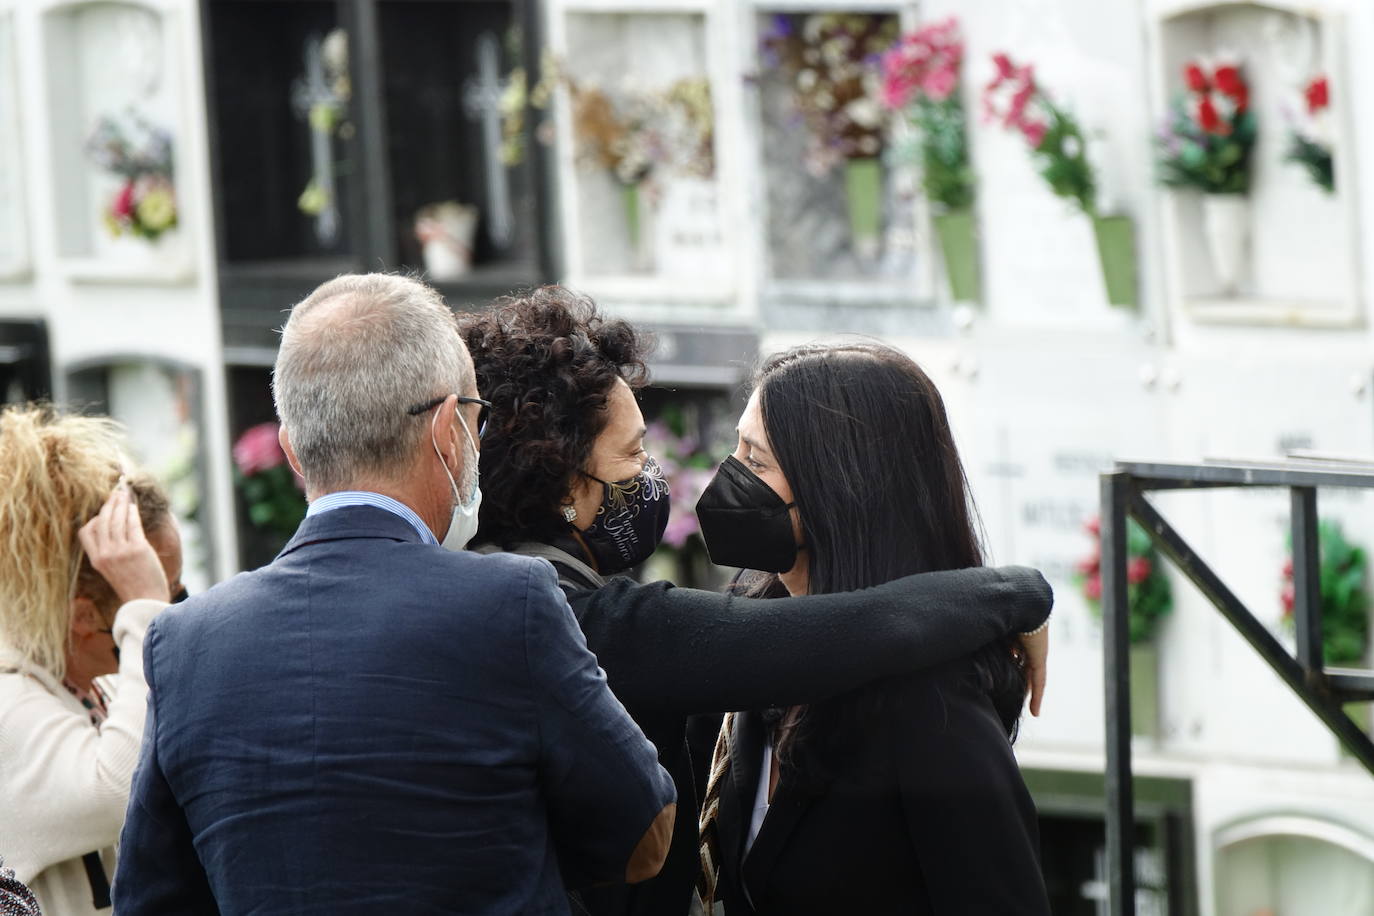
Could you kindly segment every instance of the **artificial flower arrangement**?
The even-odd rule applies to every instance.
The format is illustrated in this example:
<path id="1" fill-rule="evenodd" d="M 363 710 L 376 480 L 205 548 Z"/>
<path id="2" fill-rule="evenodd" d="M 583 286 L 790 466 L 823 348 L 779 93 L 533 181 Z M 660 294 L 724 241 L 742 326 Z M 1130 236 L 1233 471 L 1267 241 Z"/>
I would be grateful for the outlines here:
<path id="1" fill-rule="evenodd" d="M 307 505 L 304 493 L 304 482 L 290 467 L 279 441 L 279 423 L 269 422 L 252 426 L 241 434 L 231 450 L 235 465 L 235 482 L 247 502 L 249 520 L 253 527 L 271 533 L 284 541 L 293 534 L 304 517 Z"/>
<path id="2" fill-rule="evenodd" d="M 1154 641 L 1160 622 L 1172 609 L 1172 595 L 1170 583 L 1163 570 L 1158 553 L 1149 535 L 1136 521 L 1128 518 L 1126 532 L 1127 623 L 1130 660 L 1130 697 L 1132 733 L 1138 735 L 1157 738 L 1160 726 L 1157 648 Z M 1094 517 L 1084 527 L 1094 542 L 1091 554 L 1076 565 L 1074 574 L 1092 613 L 1100 619 L 1102 614 L 1101 545 L 1100 521 Z"/>
<path id="3" fill-rule="evenodd" d="M 1328 193 L 1334 192 L 1333 144 L 1330 136 L 1329 117 L 1330 103 L 1328 78 L 1323 74 L 1313 78 L 1303 87 L 1301 114 L 1294 117 L 1290 130 L 1286 160 L 1303 166 L 1314 183 Z"/>
<path id="4" fill-rule="evenodd" d="M 1126 542 L 1128 559 L 1127 566 L 1127 589 L 1129 640 L 1132 645 L 1146 644 L 1153 640 L 1160 622 L 1172 609 L 1172 595 L 1169 581 L 1164 572 L 1156 549 L 1147 532 L 1135 520 L 1128 520 Z M 1102 593 L 1101 572 L 1100 521 L 1094 518 L 1085 525 L 1085 531 L 1095 539 L 1092 553 L 1075 566 L 1075 577 L 1091 610 L 1100 618 Z"/>
<path id="5" fill-rule="evenodd" d="M 1093 223 L 1108 301 L 1114 305 L 1135 307 L 1138 301 L 1133 227 L 1128 217 L 1102 214 L 1097 211 L 1097 187 L 1082 128 L 1071 111 L 1054 100 L 1037 82 L 1032 64 L 1016 65 L 1005 52 L 992 55 L 995 74 L 982 93 L 984 118 L 1020 135 L 1028 146 L 1042 176 L 1054 194 L 1073 202 Z"/>
<path id="6" fill-rule="evenodd" d="M 1369 630 L 1369 597 L 1366 587 L 1367 555 L 1364 549 L 1348 542 L 1339 523 L 1332 521 L 1321 521 L 1318 527 L 1320 584 L 1323 653 L 1326 664 L 1338 665 L 1363 662 L 1366 654 Z M 1290 557 L 1284 567 L 1280 594 L 1283 623 L 1290 628 L 1294 625 L 1295 591 L 1293 576 L 1293 561 Z"/>
<path id="7" fill-rule="evenodd" d="M 577 157 L 581 167 L 603 169 L 622 187 L 629 238 L 641 262 L 648 260 L 641 228 L 643 208 L 651 206 L 660 190 L 656 180 L 668 174 L 707 179 L 715 175 L 714 114 L 709 82 L 705 77 L 689 77 L 660 88 L 630 86 L 614 91 L 583 83 L 568 76 L 549 76 L 567 86 L 571 101 L 573 128 L 577 143 Z M 551 66 L 546 72 L 557 74 Z"/>
<path id="8" fill-rule="evenodd" d="M 1194 188 L 1208 194 L 1243 194 L 1248 193 L 1251 175 L 1251 159 L 1257 133 L 1256 118 L 1249 105 L 1249 90 L 1240 65 L 1233 57 L 1223 57 L 1214 62 L 1203 60 L 1187 63 L 1183 70 L 1186 91 L 1175 100 L 1159 134 L 1158 144 L 1160 179 L 1165 186 Z"/>
<path id="9" fill-rule="evenodd" d="M 1185 91 L 1176 98 L 1157 136 L 1159 180 L 1168 187 L 1193 189 L 1202 192 L 1202 225 L 1217 285 L 1224 295 L 1236 292 L 1246 262 L 1249 216 L 1247 196 L 1251 180 L 1253 152 L 1257 135 L 1257 121 L 1249 103 L 1249 88 L 1238 59 L 1224 54 L 1213 60 L 1201 59 L 1187 63 L 1183 69 Z"/>
<path id="10" fill-rule="evenodd" d="M 1095 214 L 1095 183 L 1082 130 L 1072 113 L 1058 104 L 1036 82 L 1032 64 L 1017 66 L 1005 53 L 996 53 L 992 58 L 996 71 L 993 79 L 985 88 L 983 98 L 985 120 L 1000 122 L 1001 126 L 1022 135 L 1039 167 L 1040 173 L 1055 194 L 1073 200 L 1085 214 Z"/>
<path id="11" fill-rule="evenodd" d="M 896 17 L 870 14 L 775 14 L 761 39 L 764 64 L 787 77 L 796 111 L 807 128 L 806 167 L 818 179 L 843 164 L 854 249 L 862 256 L 876 256 L 880 242 L 882 198 L 881 156 L 888 138 L 890 119 L 881 102 L 881 55 L 890 50 L 899 36 Z"/>
<path id="12" fill-rule="evenodd" d="M 119 178 L 122 184 L 105 207 L 104 223 L 113 237 L 129 235 L 152 242 L 177 225 L 178 213 L 173 174 L 172 138 L 168 132 L 135 115 L 130 115 L 128 130 L 114 118 L 102 117 L 87 142 L 86 153 L 95 165 Z"/>
<path id="13" fill-rule="evenodd" d="M 915 143 L 893 150 L 900 157 L 920 162 L 924 194 L 931 204 L 953 297 L 963 302 L 979 299 L 979 280 L 973 210 L 975 180 L 970 161 L 966 130 L 966 115 L 959 91 L 964 47 L 956 17 L 903 35 L 881 58 L 881 99 L 886 108 L 901 115 L 916 130 Z"/>

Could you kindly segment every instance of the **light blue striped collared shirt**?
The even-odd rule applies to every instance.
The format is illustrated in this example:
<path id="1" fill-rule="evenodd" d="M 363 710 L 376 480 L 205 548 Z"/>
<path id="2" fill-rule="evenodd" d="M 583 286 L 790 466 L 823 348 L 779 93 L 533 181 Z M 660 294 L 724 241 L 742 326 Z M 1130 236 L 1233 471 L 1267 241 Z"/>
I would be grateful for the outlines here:
<path id="1" fill-rule="evenodd" d="M 422 542 L 432 545 L 438 546 L 439 542 L 433 533 L 412 509 L 394 498 L 378 493 L 366 491 L 341 491 L 327 494 L 313 501 L 307 509 L 307 518 L 329 511 L 345 507 L 370 506 L 388 511 L 406 520 L 421 537 Z"/>

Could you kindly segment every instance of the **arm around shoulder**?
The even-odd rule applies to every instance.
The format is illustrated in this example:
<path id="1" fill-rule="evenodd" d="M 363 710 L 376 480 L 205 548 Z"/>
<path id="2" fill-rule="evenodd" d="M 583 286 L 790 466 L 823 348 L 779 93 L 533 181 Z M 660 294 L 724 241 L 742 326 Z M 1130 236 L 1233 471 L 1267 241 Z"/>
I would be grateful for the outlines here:
<path id="1" fill-rule="evenodd" d="M 548 804 L 550 825 L 567 882 L 572 886 L 653 876 L 661 866 L 673 822 L 676 791 L 670 776 L 657 762 L 657 752 L 611 692 L 547 562 L 534 560 L 530 565 L 525 600 L 525 646 L 538 723 L 542 779 Z"/>

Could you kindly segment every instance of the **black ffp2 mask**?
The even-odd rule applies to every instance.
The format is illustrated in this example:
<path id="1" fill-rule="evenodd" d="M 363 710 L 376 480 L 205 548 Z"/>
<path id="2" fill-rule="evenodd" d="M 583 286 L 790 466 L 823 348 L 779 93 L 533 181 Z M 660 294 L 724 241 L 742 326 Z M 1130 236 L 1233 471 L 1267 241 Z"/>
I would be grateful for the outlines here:
<path id="1" fill-rule="evenodd" d="M 792 569 L 796 562 L 798 549 L 789 510 L 796 504 L 784 502 L 771 487 L 734 457 L 729 455 L 722 463 L 695 507 L 709 556 L 714 564 L 778 573 Z"/>

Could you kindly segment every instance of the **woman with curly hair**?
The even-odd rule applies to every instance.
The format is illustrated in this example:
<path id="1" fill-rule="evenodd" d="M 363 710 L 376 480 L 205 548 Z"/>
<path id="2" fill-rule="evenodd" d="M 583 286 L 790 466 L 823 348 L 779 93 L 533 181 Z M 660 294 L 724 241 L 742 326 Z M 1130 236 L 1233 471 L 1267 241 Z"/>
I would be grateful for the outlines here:
<path id="1" fill-rule="evenodd" d="M 125 474 L 129 463 L 117 424 L 107 419 L 59 415 L 47 407 L 9 407 L 0 413 L 0 800 L 0 850 L 19 881 L 29 884 L 46 912 L 65 915 L 108 912 L 115 843 L 121 829 L 142 737 L 147 696 L 142 664 L 144 633 L 180 583 L 180 540 L 163 491 L 150 477 Z"/>
<path id="2" fill-rule="evenodd" d="M 496 302 L 490 310 L 459 317 L 483 397 L 493 403 L 482 440 L 480 467 L 484 497 L 476 543 L 486 550 L 510 550 L 545 558 L 554 565 L 580 624 L 614 691 L 659 750 L 660 760 L 676 781 L 680 811 L 696 810 L 698 797 L 685 739 L 688 716 L 698 714 L 819 702 L 888 675 L 906 674 L 956 658 L 1011 634 L 1036 629 L 1048 618 L 1050 589 L 1036 572 L 1018 568 L 953 570 L 903 578 L 862 591 L 766 600 L 678 588 L 667 582 L 640 584 L 622 574 L 650 556 L 667 523 L 668 487 L 643 448 L 644 424 L 633 390 L 646 382 L 647 338 L 625 322 L 603 318 L 591 300 L 555 286 Z M 657 877 L 640 885 L 586 888 L 570 873 L 564 877 L 585 912 L 600 914 L 686 914 L 699 864 L 695 818 L 679 817 L 667 861 Z M 1028 674 L 1034 681 L 1033 712 L 1037 711 L 1045 648 L 1043 632 L 1030 641 Z"/>

